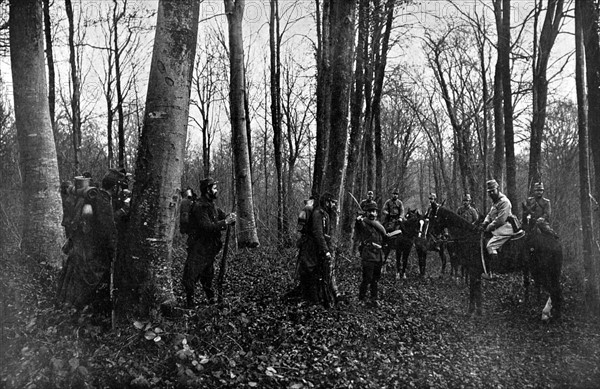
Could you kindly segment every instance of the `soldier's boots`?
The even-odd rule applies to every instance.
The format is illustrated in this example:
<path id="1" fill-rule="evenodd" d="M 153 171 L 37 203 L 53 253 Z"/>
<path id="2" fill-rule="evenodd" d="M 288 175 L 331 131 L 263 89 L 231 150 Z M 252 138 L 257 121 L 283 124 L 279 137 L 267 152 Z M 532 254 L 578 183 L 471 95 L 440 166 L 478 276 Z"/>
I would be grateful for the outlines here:
<path id="1" fill-rule="evenodd" d="M 489 281 L 496 281 L 498 276 L 494 276 L 491 271 L 491 266 L 492 262 L 497 264 L 498 260 L 498 254 L 490 254 L 489 256 L 489 260 L 487 261 L 486 266 L 487 273 L 485 272 L 482 273 L 481 278 L 486 280 Z"/>

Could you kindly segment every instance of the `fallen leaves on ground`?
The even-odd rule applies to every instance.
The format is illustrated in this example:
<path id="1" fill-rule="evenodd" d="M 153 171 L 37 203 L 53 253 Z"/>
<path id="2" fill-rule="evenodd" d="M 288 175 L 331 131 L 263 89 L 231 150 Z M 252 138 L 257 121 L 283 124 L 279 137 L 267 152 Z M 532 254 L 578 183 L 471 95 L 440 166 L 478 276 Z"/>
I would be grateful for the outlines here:
<path id="1" fill-rule="evenodd" d="M 411 256 L 412 270 L 406 280 L 395 281 L 392 274 L 386 274 L 380 283 L 381 295 L 379 308 L 373 308 L 359 302 L 356 297 L 360 275 L 360 260 L 340 261 L 338 275 L 339 287 L 349 300 L 330 310 L 281 297 L 293 287 L 294 250 L 276 250 L 267 248 L 233 254 L 228 266 L 225 305 L 205 305 L 170 317 L 138 318 L 111 331 L 107 314 L 59 310 L 52 305 L 53 273 L 30 274 L 12 263 L 2 275 L 2 351 L 0 368 L 1 386 L 8 388 L 128 387 L 137 388 L 251 387 L 264 388 L 436 388 L 593 387 L 600 379 L 600 326 L 584 315 L 581 290 L 567 273 L 564 278 L 565 306 L 562 319 L 546 323 L 539 319 L 545 301 L 543 297 L 525 302 L 519 276 L 504 276 L 499 283 L 484 285 L 484 315 L 472 318 L 466 315 L 468 291 L 464 284 L 447 275 L 439 277 L 439 260 L 436 255 L 428 258 L 428 277 L 421 278 L 416 275 L 416 260 Z M 180 281 L 185 253 L 176 249 L 174 276 L 177 295 L 182 296 Z"/>

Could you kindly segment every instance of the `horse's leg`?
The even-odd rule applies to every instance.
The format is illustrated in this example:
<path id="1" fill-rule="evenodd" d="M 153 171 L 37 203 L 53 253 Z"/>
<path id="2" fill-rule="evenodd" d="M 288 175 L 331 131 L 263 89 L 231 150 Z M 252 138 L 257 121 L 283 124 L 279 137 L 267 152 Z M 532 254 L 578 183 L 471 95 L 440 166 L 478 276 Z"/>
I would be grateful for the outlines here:
<path id="1" fill-rule="evenodd" d="M 398 244 L 395 250 L 395 277 L 396 280 L 400 279 L 401 265 L 401 261 L 403 254 L 403 249 Z"/>
<path id="2" fill-rule="evenodd" d="M 439 253 L 441 261 L 441 273 L 442 275 L 445 274 L 446 264 L 447 263 L 445 253 L 445 244 L 441 244 L 440 246 Z"/>
<path id="3" fill-rule="evenodd" d="M 562 313 L 562 290 L 560 280 L 562 264 L 562 247 L 559 251 L 550 255 L 551 261 L 551 265 L 549 271 L 549 275 L 550 291 L 552 302 L 554 312 L 552 313 L 553 317 L 557 319 L 561 317 Z"/>
<path id="4" fill-rule="evenodd" d="M 401 272 L 402 278 L 406 278 L 406 271 L 408 263 L 408 259 L 412 248 L 412 243 L 408 243 L 402 250 L 402 270 Z"/>
<path id="5" fill-rule="evenodd" d="M 424 278 L 426 271 L 426 263 L 427 249 L 419 246 L 417 246 L 418 263 L 419 267 L 420 276 Z"/>
<path id="6" fill-rule="evenodd" d="M 482 299 L 481 278 L 481 274 L 482 270 L 478 264 L 474 263 L 468 267 L 469 286 L 469 314 L 471 315 L 474 313 L 481 317 L 482 314 Z"/>

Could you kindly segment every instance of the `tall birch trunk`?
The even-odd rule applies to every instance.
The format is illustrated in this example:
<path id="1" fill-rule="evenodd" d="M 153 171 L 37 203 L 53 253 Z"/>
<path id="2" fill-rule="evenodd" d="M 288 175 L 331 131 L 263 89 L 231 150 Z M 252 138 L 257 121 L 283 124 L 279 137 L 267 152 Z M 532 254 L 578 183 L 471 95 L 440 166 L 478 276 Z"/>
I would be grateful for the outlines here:
<path id="1" fill-rule="evenodd" d="M 245 91 L 244 60 L 242 25 L 245 4 L 245 0 L 224 0 L 229 27 L 230 65 L 230 108 L 232 128 L 232 146 L 234 159 L 235 185 L 237 205 L 237 224 L 236 229 L 239 245 L 247 247 L 257 247 L 259 243 L 254 214 L 250 162 L 250 157 L 248 147 L 249 141 L 246 129 Z"/>
<path id="2" fill-rule="evenodd" d="M 61 262 L 60 246 L 64 238 L 61 222 L 62 218 L 62 204 L 59 193 L 60 182 L 55 145 L 49 111 L 44 54 L 44 46 L 42 4 L 41 0 L 11 0 L 10 5 L 10 47 L 15 113 L 22 179 L 23 212 L 23 226 L 21 246 L 22 253 L 39 263 L 44 263 L 58 267 Z"/>

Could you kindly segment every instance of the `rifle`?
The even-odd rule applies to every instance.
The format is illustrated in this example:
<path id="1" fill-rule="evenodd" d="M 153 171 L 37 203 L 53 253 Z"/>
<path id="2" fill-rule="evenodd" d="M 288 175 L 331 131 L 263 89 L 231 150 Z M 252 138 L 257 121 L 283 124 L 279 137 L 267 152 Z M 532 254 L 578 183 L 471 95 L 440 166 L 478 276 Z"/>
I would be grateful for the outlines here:
<path id="1" fill-rule="evenodd" d="M 222 256 L 220 262 L 220 266 L 217 281 L 217 300 L 219 304 L 223 303 L 223 289 L 226 272 L 226 263 L 228 252 L 229 243 L 231 232 L 231 224 L 227 224 L 226 234 Z"/>

